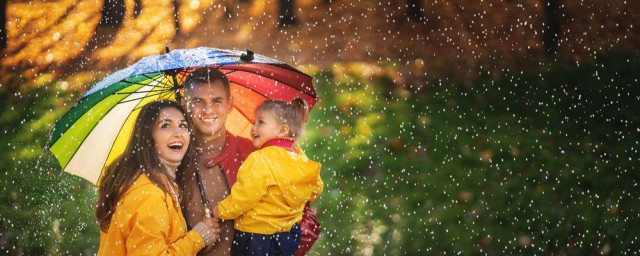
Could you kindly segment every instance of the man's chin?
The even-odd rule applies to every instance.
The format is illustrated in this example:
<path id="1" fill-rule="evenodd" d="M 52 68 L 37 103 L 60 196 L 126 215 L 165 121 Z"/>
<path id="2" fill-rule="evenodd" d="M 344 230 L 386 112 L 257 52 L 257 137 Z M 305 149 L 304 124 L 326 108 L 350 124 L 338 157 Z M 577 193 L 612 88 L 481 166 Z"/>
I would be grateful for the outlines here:
<path id="1" fill-rule="evenodd" d="M 197 126 L 196 128 L 198 129 L 198 133 L 205 136 L 212 136 L 220 133 L 220 132 L 225 129 L 219 127 L 205 126 Z"/>

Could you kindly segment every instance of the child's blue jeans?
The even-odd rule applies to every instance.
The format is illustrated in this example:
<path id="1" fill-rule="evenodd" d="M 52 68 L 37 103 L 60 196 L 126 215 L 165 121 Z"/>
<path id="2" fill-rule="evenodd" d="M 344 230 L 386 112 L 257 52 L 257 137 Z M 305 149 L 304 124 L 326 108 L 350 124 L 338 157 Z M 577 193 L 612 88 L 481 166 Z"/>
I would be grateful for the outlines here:
<path id="1" fill-rule="evenodd" d="M 250 255 L 254 256 L 263 255 L 273 256 L 278 255 L 289 256 L 293 256 L 300 245 L 301 235 L 301 228 L 295 223 L 289 232 L 278 233 L 271 235 L 266 235 L 244 232 L 236 230 L 235 231 L 231 252 L 231 256 L 241 256 Z"/>

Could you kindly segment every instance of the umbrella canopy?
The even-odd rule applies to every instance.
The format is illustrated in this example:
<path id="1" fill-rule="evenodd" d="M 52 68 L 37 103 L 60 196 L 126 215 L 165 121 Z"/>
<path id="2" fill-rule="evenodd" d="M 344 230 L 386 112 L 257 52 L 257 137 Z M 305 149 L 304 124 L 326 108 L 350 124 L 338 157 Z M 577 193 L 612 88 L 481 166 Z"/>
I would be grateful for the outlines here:
<path id="1" fill-rule="evenodd" d="M 278 60 L 247 52 L 207 48 L 203 48 L 175 50 L 163 55 L 146 57 L 131 66 L 116 72 L 94 85 L 73 108 L 68 111 L 55 125 L 49 147 L 64 171 L 82 177 L 96 185 L 104 168 L 123 153 L 131 135 L 140 108 L 151 101 L 180 98 L 183 82 L 189 73 L 199 67 L 214 67 L 219 69 L 229 77 L 234 109 L 228 116 L 226 126 L 230 132 L 243 136 L 248 135 L 257 106 L 267 99 L 276 99 L 289 101 L 297 97 L 304 99 L 311 108 L 317 100 L 311 77 Z"/>

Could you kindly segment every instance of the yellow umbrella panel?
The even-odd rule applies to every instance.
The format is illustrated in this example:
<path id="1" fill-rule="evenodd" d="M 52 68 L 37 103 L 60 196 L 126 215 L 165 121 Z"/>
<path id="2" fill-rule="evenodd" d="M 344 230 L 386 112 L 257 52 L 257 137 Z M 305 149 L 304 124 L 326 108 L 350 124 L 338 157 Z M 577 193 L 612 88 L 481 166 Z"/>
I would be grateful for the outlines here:
<path id="1" fill-rule="evenodd" d="M 81 177 L 97 185 L 105 167 L 122 154 L 131 137 L 132 130 L 141 107 L 152 101 L 164 99 L 175 99 L 171 77 L 161 73 L 154 73 L 133 77 L 117 83 L 86 96 L 56 123 L 49 149 L 57 159 L 60 165 L 64 171 Z"/>

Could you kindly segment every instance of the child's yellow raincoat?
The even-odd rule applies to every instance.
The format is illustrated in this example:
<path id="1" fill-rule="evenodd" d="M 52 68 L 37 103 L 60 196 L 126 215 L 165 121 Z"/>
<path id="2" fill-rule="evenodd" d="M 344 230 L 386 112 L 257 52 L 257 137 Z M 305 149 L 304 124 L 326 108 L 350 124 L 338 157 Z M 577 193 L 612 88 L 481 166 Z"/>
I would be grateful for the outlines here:
<path id="1" fill-rule="evenodd" d="M 235 229 L 246 232 L 269 235 L 281 232 L 288 232 L 292 226 L 301 220 L 303 208 L 308 201 L 313 202 L 322 191 L 323 183 L 320 177 L 321 164 L 308 159 L 299 148 L 295 148 L 296 153 L 290 152 L 283 148 L 275 146 L 269 146 L 251 153 L 239 169 L 236 183 L 232 187 L 230 196 L 219 203 L 218 208 L 220 219 L 235 219 L 234 223 Z"/>

